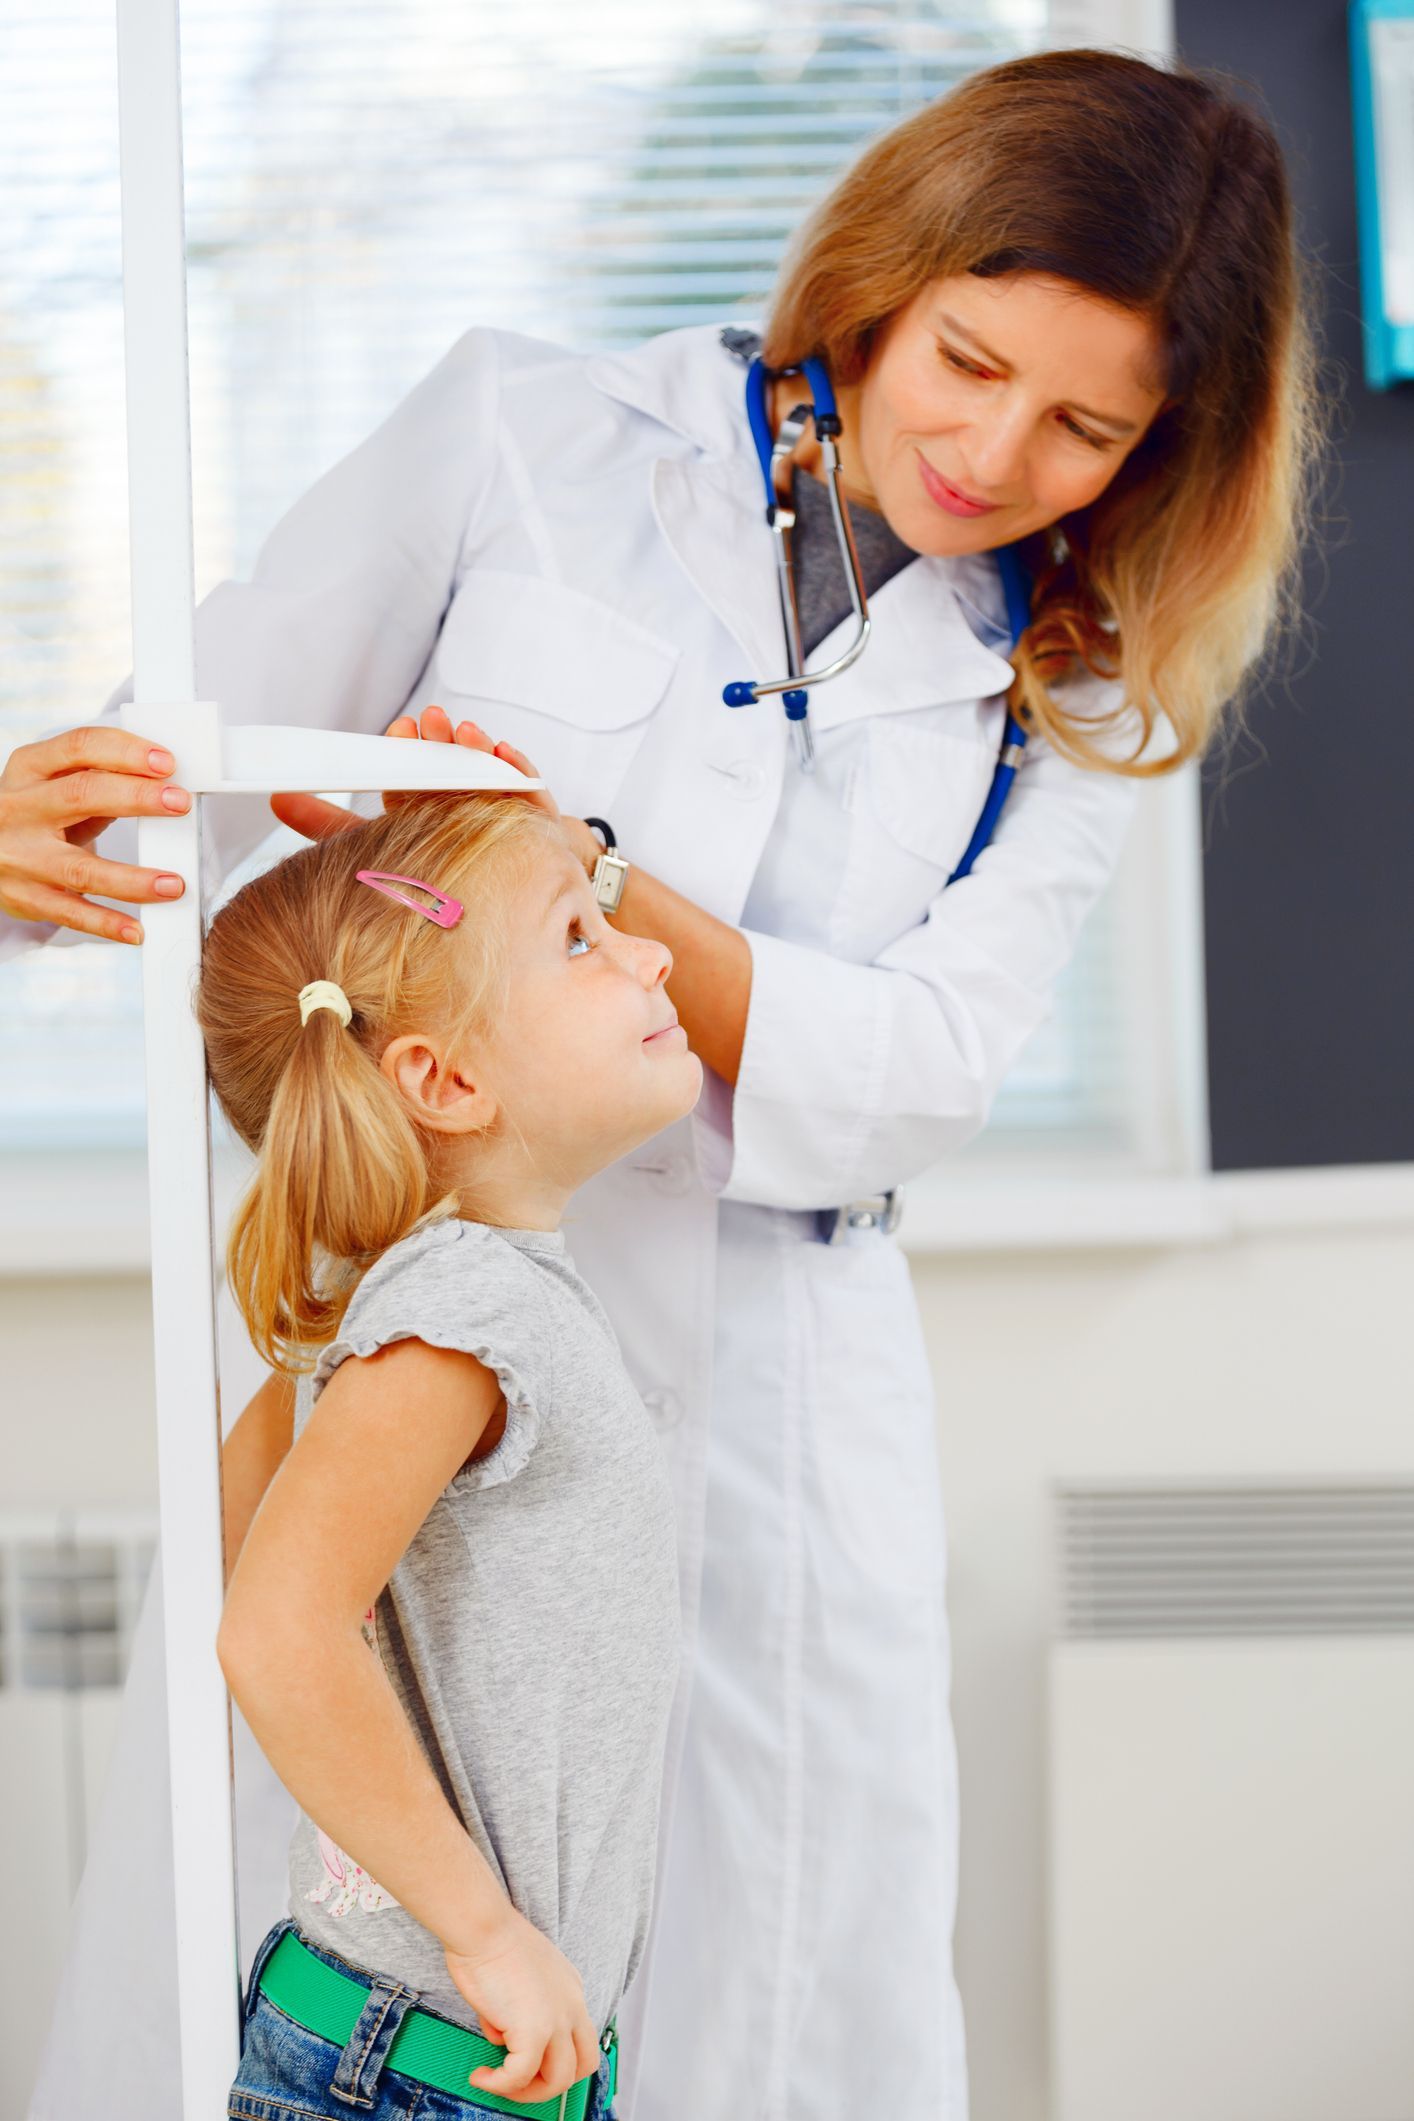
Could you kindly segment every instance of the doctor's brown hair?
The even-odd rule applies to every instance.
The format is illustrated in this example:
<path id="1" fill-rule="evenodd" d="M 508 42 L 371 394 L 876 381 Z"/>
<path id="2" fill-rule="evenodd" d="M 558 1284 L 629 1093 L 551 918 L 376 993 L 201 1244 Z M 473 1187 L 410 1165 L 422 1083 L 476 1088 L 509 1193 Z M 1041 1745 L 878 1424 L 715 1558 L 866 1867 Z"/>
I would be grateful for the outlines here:
<path id="1" fill-rule="evenodd" d="M 1166 407 L 1094 502 L 1031 541 L 1032 617 L 1017 654 L 1013 705 L 1062 752 L 1082 764 L 1141 776 L 1164 772 L 1203 751 L 1282 620 L 1295 617 L 1295 569 L 1319 437 L 1311 331 L 1282 153 L 1270 126 L 1219 82 L 1099 50 L 1062 50 L 1020 59 L 976 75 L 872 145 L 803 227 L 785 263 L 765 334 L 764 357 L 775 368 L 821 353 L 839 383 L 858 384 L 888 323 L 937 278 L 1034 273 L 1065 281 L 1153 321 L 1163 352 Z M 1125 703 L 1106 716 L 1067 714 L 1062 680 L 1082 670 L 1124 681 Z M 1136 763 L 1162 712 L 1178 742 L 1169 758 Z M 1114 729 L 1135 724 L 1143 724 L 1131 758 L 1115 758 Z"/>
<path id="2" fill-rule="evenodd" d="M 421 797 L 297 852 L 249 882 L 214 918 L 204 945 L 197 1005 L 213 1090 L 237 1134 L 258 1158 L 255 1175 L 235 1214 L 227 1254 L 228 1281 L 254 1346 L 270 1366 L 292 1374 L 311 1368 L 314 1350 L 334 1336 L 357 1282 L 378 1256 L 430 1216 L 455 1214 L 459 1206 L 438 1178 L 437 1136 L 424 1128 L 378 1064 L 391 1039 L 416 1030 L 443 1033 L 453 1048 L 491 1022 L 506 990 L 506 906 L 553 829 L 542 812 L 517 799 L 450 794 Z M 364 867 L 423 878 L 465 905 L 464 919 L 448 931 L 356 879 Z M 327 1008 L 300 1022 L 299 991 L 319 979 L 341 987 L 354 1013 L 347 1027 Z"/>

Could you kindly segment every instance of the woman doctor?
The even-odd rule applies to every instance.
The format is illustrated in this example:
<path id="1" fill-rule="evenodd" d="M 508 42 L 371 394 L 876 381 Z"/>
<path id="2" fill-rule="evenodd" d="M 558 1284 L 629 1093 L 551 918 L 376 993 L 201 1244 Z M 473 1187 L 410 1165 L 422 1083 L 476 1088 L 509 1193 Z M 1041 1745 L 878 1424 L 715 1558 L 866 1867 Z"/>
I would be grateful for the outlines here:
<path id="1" fill-rule="evenodd" d="M 886 1227 L 885 1197 L 977 1132 L 1112 872 L 1142 775 L 1200 752 L 1269 630 L 1290 565 L 1307 433 L 1307 357 L 1285 175 L 1269 129 L 1216 85 L 1119 57 L 1070 50 L 983 73 L 877 142 L 817 211 L 787 262 L 764 334 L 772 371 L 820 355 L 838 391 L 846 485 L 872 583 L 873 640 L 848 673 L 810 692 L 815 770 L 801 771 L 777 697 L 731 712 L 725 684 L 783 675 L 786 649 L 741 364 L 714 328 L 670 332 L 633 352 L 589 358 L 497 331 L 471 331 L 369 440 L 319 482 L 272 533 L 250 583 L 218 586 L 198 615 L 199 682 L 231 718 L 317 722 L 506 743 L 545 777 L 587 866 L 601 851 L 586 815 L 609 819 L 629 867 L 616 921 L 672 947 L 671 998 L 709 1072 L 699 1111 L 583 1191 L 567 1229 L 657 1423 L 676 1484 L 687 1647 L 669 1757 L 655 1933 L 623 2030 L 622 2109 L 636 2121 L 802 2121 L 866 2110 L 904 2121 L 964 2121 L 963 2030 L 951 1959 L 958 1829 L 933 1396 L 905 1259 Z M 88 1887 L 35 2115 L 145 2115 L 171 2028 L 152 1958 L 124 1947 L 144 1921 L 160 1951 L 164 1872 L 158 1743 L 130 1715 L 114 1780 L 123 1801 L 93 1859 L 124 1880 L 122 1909 Z M 17 752 L 0 783 L 0 903 L 15 918 L 132 936 L 131 920 L 91 901 L 161 897 L 163 879 L 89 851 L 103 822 L 181 803 L 161 755 L 102 727 Z M 261 1393 L 229 1449 L 237 1538 L 288 1433 L 278 1388 Z M 1029 732 L 1025 760 L 989 848 L 949 890 L 991 780 L 1010 694 Z M 1011 655 L 995 551 L 1019 544 L 1029 570 L 1030 622 Z M 827 627 L 817 667 L 852 637 L 842 570 L 831 588 L 817 567 L 808 586 Z M 251 1796 L 239 1835 L 243 1865 L 275 1878 L 281 1853 Z M 264 828 L 215 814 L 216 866 L 228 870 Z M 774 426 L 803 394 L 793 375 L 767 395 Z M 141 1979 L 147 2008 L 118 2019 L 111 1992 Z M 802 509 L 820 451 L 807 426 L 798 458 Z M 121 2021 L 139 2063 L 94 2030 Z M 327 829 L 308 798 L 283 814 Z"/>

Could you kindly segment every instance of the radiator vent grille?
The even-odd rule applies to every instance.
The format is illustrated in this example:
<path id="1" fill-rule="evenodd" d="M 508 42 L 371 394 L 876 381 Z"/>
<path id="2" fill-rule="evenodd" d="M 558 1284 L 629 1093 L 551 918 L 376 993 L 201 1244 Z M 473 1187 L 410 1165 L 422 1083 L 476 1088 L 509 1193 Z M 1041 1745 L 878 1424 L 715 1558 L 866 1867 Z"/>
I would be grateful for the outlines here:
<path id="1" fill-rule="evenodd" d="M 131 1639 L 155 1545 L 155 1527 L 146 1516 L 33 1513 L 0 1519 L 0 1693 L 118 1687 L 125 1673 Z"/>
<path id="2" fill-rule="evenodd" d="M 1133 1639 L 1414 1634 L 1414 1482 L 1353 1484 L 1064 1486 L 1056 1494 L 1061 1631 L 1069 1639 Z"/>

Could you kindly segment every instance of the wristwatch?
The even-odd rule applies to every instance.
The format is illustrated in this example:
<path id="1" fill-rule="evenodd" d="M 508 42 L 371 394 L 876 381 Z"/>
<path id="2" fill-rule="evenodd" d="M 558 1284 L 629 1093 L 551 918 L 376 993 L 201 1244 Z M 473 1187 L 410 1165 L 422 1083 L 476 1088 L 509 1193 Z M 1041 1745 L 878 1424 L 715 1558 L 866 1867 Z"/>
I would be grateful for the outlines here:
<path id="1" fill-rule="evenodd" d="M 597 903 L 607 915 L 618 911 L 630 863 L 616 852 L 616 838 L 608 821 L 595 817 L 586 817 L 582 822 L 603 835 L 605 850 L 598 858 L 591 879 Z"/>

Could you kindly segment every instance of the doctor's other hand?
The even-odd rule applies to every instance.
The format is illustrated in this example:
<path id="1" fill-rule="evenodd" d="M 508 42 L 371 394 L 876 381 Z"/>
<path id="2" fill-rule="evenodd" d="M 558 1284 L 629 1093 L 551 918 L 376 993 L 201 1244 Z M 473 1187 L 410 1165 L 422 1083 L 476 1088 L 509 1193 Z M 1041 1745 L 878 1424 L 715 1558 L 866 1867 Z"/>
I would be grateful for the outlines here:
<path id="1" fill-rule="evenodd" d="M 509 1904 L 491 1939 L 465 1952 L 444 1941 L 446 1963 L 455 1986 L 476 2011 L 486 2038 L 507 2051 L 500 2066 L 481 2066 L 469 2073 L 469 2088 L 522 2102 L 536 2102 L 556 2098 L 598 2067 L 600 2051 L 577 1971 L 557 1947 Z"/>
<path id="2" fill-rule="evenodd" d="M 538 778 L 537 770 L 524 753 L 507 743 L 495 741 L 476 723 L 465 719 L 454 727 L 444 708 L 431 703 L 423 711 L 420 724 L 409 714 L 396 718 L 385 733 L 391 737 L 457 745 L 487 751 L 504 758 L 527 777 Z M 554 820 L 561 818 L 558 806 L 548 788 L 527 793 L 522 799 L 543 810 Z M 405 795 L 391 794 L 385 797 L 385 806 L 407 799 Z"/>
<path id="3" fill-rule="evenodd" d="M 434 703 L 423 710 L 420 725 L 410 714 L 396 718 L 384 733 L 396 739 L 448 743 L 489 751 L 504 758 L 528 778 L 539 778 L 537 768 L 524 753 L 506 742 L 496 743 L 475 722 L 463 721 L 454 728 L 444 709 Z M 354 814 L 313 795 L 282 793 L 271 797 L 271 808 L 282 822 L 309 838 L 320 839 L 360 822 Z M 591 871 L 603 847 L 592 832 L 581 820 L 565 818 L 547 787 L 522 794 L 516 790 L 499 791 L 536 806 L 558 823 L 573 852 Z M 417 797 L 414 791 L 389 791 L 384 798 L 386 808 Z"/>
<path id="4" fill-rule="evenodd" d="M 476 723 L 466 720 L 454 727 L 442 707 L 430 704 L 423 712 L 420 728 L 411 716 L 398 717 L 386 733 L 391 736 L 408 738 L 420 736 L 423 741 L 450 743 L 487 750 L 502 756 L 529 778 L 540 778 L 537 768 L 524 752 L 506 742 L 495 743 Z M 543 809 L 559 825 L 570 849 L 591 874 L 603 849 L 601 841 L 582 820 L 564 816 L 547 787 L 519 798 Z"/>
<path id="5" fill-rule="evenodd" d="M 171 873 L 107 860 L 92 851 L 92 843 L 110 822 L 123 817 L 159 817 L 188 812 L 192 799 L 187 791 L 171 784 L 173 755 L 130 731 L 110 726 L 85 726 L 13 750 L 0 774 L 0 911 L 25 921 L 43 922 L 126 943 L 141 943 L 144 931 L 129 913 L 91 903 L 88 893 L 136 903 L 176 899 L 183 894 L 182 878 Z"/>

